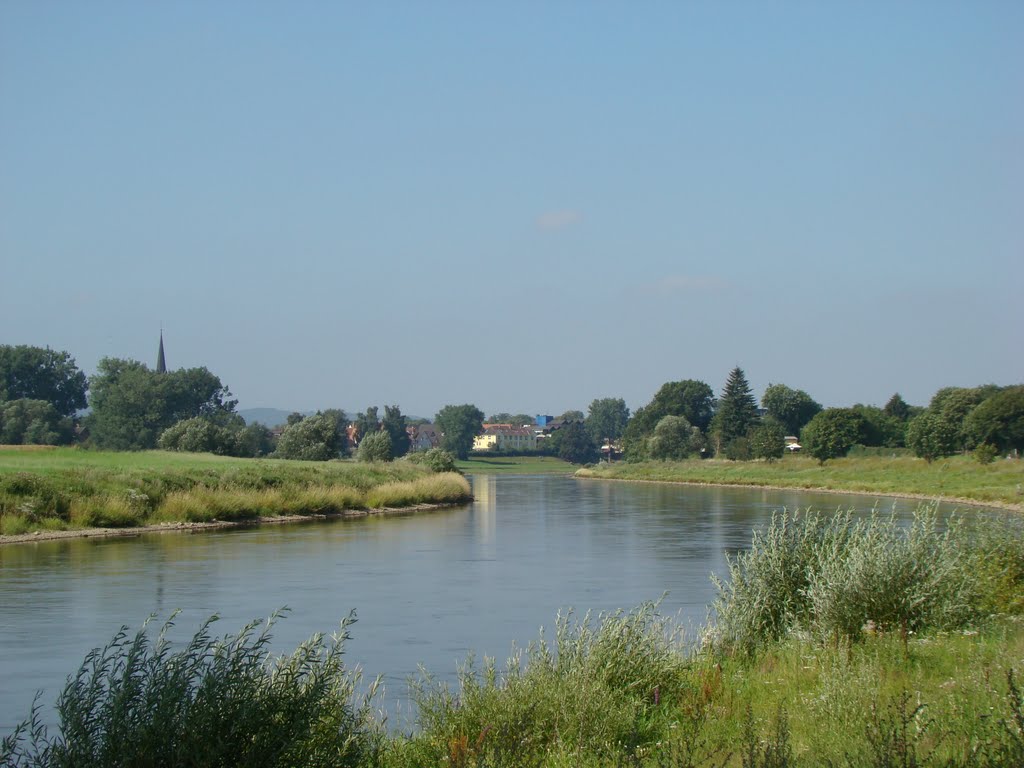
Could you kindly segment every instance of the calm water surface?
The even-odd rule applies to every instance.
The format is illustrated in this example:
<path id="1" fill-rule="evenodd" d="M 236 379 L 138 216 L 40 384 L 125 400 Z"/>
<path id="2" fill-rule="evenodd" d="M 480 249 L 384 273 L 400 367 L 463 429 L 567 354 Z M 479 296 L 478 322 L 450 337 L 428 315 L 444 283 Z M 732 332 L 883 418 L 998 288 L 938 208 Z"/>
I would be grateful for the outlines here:
<path id="1" fill-rule="evenodd" d="M 36 690 L 49 710 L 67 675 L 75 671 L 89 649 L 105 644 L 123 624 L 135 628 L 152 613 L 162 620 L 178 609 L 178 637 L 189 636 L 206 617 L 219 613 L 218 634 L 237 631 L 243 624 L 287 606 L 291 613 L 275 629 L 275 650 L 285 653 L 314 633 L 337 631 L 340 619 L 354 609 L 359 617 L 346 652 L 350 664 L 360 664 L 368 676 L 384 675 L 387 707 L 401 719 L 408 680 L 421 664 L 441 679 L 450 679 L 469 652 L 505 659 L 513 644 L 526 645 L 564 609 L 599 611 L 629 608 L 667 593 L 662 609 L 695 629 L 704 621 L 714 594 L 708 574 L 724 572 L 725 554 L 747 546 L 752 531 L 780 507 L 870 510 L 876 499 L 808 493 L 607 482 L 547 476 L 480 476 L 472 478 L 475 502 L 464 507 L 398 517 L 275 526 L 209 533 L 172 532 L 124 539 L 60 541 L 0 547 L 0 735 L 8 732 L 28 711 Z M 899 502 L 896 510 L 909 517 L 915 503 Z M 894 501 L 883 498 L 877 504 L 888 511 Z"/>

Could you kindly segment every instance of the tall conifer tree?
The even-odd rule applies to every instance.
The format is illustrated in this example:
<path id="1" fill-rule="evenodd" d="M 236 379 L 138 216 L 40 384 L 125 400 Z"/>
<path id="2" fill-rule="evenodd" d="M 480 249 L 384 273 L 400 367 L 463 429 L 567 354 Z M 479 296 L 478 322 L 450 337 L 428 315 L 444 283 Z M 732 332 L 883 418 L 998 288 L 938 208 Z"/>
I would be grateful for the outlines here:
<path id="1" fill-rule="evenodd" d="M 736 366 L 730 373 L 719 400 L 713 424 L 713 429 L 723 446 L 737 438 L 746 436 L 751 427 L 755 426 L 758 420 L 757 404 L 749 384 L 742 369 Z"/>

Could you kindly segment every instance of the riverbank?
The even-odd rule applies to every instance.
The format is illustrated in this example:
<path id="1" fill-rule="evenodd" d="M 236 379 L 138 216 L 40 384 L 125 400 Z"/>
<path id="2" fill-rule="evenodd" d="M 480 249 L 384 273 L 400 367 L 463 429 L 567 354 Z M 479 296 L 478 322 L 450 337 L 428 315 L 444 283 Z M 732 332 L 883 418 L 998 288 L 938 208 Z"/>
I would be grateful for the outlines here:
<path id="1" fill-rule="evenodd" d="M 160 452 L 116 453 L 61 449 L 49 451 L 0 450 L 0 543 L 70 536 L 129 535 L 145 530 L 194 529 L 328 516 L 349 516 L 469 502 L 473 498 L 467 480 L 457 473 L 435 473 L 411 463 L 303 462 L 225 458 L 209 455 Z"/>
<path id="2" fill-rule="evenodd" d="M 479 454 L 473 454 L 466 460 L 456 461 L 456 466 L 462 473 L 480 475 L 516 474 L 531 475 L 571 475 L 578 466 L 552 456 L 530 455 L 495 457 Z"/>
<path id="3" fill-rule="evenodd" d="M 1017 460 L 999 460 L 987 465 L 980 464 L 971 457 L 951 457 L 930 463 L 911 457 L 870 457 L 834 459 L 823 465 L 808 457 L 785 456 L 782 460 L 770 463 L 762 461 L 736 462 L 724 460 L 691 460 L 680 462 L 655 462 L 603 464 L 578 470 L 576 477 L 636 481 L 662 482 L 700 485 L 803 490 L 818 492 L 852 493 L 978 505 L 1020 511 L 1024 498 L 1024 462 Z"/>

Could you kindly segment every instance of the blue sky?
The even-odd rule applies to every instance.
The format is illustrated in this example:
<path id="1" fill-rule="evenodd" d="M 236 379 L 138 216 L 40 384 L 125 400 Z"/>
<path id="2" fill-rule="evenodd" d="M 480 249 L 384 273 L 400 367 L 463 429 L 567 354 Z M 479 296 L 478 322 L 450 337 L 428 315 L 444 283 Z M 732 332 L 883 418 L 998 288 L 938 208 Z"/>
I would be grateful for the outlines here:
<path id="1" fill-rule="evenodd" d="M 894 391 L 921 405 L 941 386 L 1024 382 L 1020 305 L 1024 271 L 1024 3 L 459 2 L 343 3 L 0 3 L 0 341 L 67 349 L 89 374 L 104 355 L 154 361 L 162 324 L 170 367 L 206 365 L 231 387 L 243 407 L 306 409 L 397 403 L 408 413 L 430 416 L 446 403 L 474 402 L 485 411 L 561 412 L 600 397 L 623 397 L 634 410 L 668 380 L 700 378 L 719 391 L 732 367 L 741 365 L 759 396 L 770 382 L 802 388 L 825 405 L 883 404 Z"/>

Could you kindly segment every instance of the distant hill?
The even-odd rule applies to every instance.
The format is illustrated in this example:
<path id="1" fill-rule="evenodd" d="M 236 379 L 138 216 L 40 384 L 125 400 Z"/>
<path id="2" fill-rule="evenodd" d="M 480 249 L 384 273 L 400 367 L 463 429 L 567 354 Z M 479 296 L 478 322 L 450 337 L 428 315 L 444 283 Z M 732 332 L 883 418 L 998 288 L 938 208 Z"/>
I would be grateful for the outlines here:
<path id="1" fill-rule="evenodd" d="M 238 414 L 241 415 L 247 424 L 251 424 L 257 422 L 261 423 L 271 428 L 285 424 L 288 416 L 292 411 L 270 408 L 239 409 Z M 304 412 L 304 415 L 310 415 L 315 412 Z"/>

